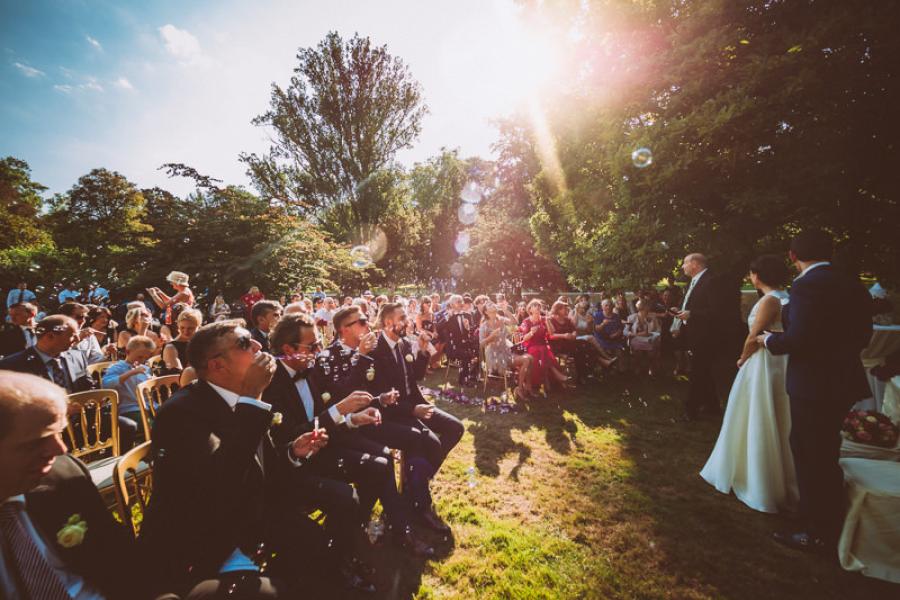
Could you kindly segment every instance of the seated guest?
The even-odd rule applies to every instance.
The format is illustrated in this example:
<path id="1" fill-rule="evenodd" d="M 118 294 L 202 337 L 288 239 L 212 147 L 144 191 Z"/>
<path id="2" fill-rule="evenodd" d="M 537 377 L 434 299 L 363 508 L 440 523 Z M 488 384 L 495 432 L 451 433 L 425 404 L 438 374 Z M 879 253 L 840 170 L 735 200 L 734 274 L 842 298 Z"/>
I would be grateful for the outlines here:
<path id="1" fill-rule="evenodd" d="M 281 304 L 275 301 L 267 300 L 261 300 L 256 302 L 251 310 L 251 320 L 252 328 L 250 329 L 253 339 L 259 343 L 263 352 L 270 352 L 269 336 L 282 315 L 283 311 Z"/>
<path id="2" fill-rule="evenodd" d="M 464 297 L 457 295 L 452 295 L 449 301 L 449 310 L 447 318 L 439 327 L 440 336 L 445 345 L 444 350 L 448 358 L 459 362 L 458 382 L 460 386 L 472 386 L 477 384 L 478 346 L 473 316 L 464 310 L 465 304 Z"/>
<path id="3" fill-rule="evenodd" d="M 649 302 L 645 300 L 639 300 L 636 305 L 637 312 L 629 316 L 625 330 L 625 335 L 632 354 L 636 374 L 647 373 L 648 364 L 652 375 L 658 372 L 658 365 L 660 345 L 661 326 L 656 316 L 650 312 Z"/>
<path id="4" fill-rule="evenodd" d="M 160 324 L 158 331 L 159 336 L 163 343 L 163 350 L 165 345 L 171 342 L 177 334 L 177 327 L 178 319 L 182 313 L 187 310 L 193 310 L 188 304 L 182 303 L 177 303 L 171 307 L 171 317 L 173 324 L 169 325 L 164 323 Z"/>
<path id="5" fill-rule="evenodd" d="M 583 384 L 591 370 L 590 361 L 592 356 L 591 347 L 578 340 L 575 322 L 570 317 L 568 303 L 559 300 L 552 305 L 547 322 L 550 346 L 554 353 L 566 355 L 573 357 L 575 361 L 575 368 L 578 382 Z"/>
<path id="6" fill-rule="evenodd" d="M 88 310 L 86 306 L 82 304 L 74 302 L 68 302 L 60 307 L 59 314 L 67 316 L 73 319 L 79 326 L 79 340 L 75 347 L 80 351 L 84 352 L 89 364 L 105 361 L 109 358 L 114 356 L 116 350 L 114 345 L 108 345 L 102 349 L 92 329 L 84 327 Z"/>
<path id="7" fill-rule="evenodd" d="M 552 382 L 560 384 L 568 382 L 569 378 L 560 369 L 556 359 L 549 345 L 547 320 L 542 314 L 543 303 L 539 300 L 535 299 L 528 302 L 527 309 L 530 317 L 521 323 L 519 330 L 523 334 L 522 341 L 527 352 L 532 357 L 531 378 L 531 384 L 536 387 L 542 385 L 546 382 Z"/>
<path id="8" fill-rule="evenodd" d="M 229 318 L 231 311 L 222 294 L 217 294 L 209 309 L 209 316 L 212 321 L 221 320 L 225 318 Z"/>
<path id="9" fill-rule="evenodd" d="M 149 379 L 151 375 L 147 361 L 153 354 L 155 350 L 155 344 L 150 338 L 143 336 L 132 336 L 127 345 L 125 359 L 116 362 L 108 367 L 102 376 L 102 386 L 106 389 L 115 389 L 118 394 L 118 403 L 119 423 L 124 418 L 132 421 L 134 425 L 129 425 L 128 430 L 136 430 L 138 425 L 141 421 L 141 414 L 136 391 L 137 385 Z M 130 449 L 133 443 L 133 438 L 120 436 L 121 453 Z"/>
<path id="10" fill-rule="evenodd" d="M 576 304 L 574 321 L 576 327 L 577 341 L 589 348 L 589 354 L 596 356 L 596 360 L 605 368 L 610 367 L 618 358 L 608 356 L 606 352 L 600 344 L 594 334 L 595 330 L 593 316 L 589 311 L 590 307 L 589 299 L 585 296 L 580 299 Z"/>
<path id="11" fill-rule="evenodd" d="M 66 426 L 67 397 L 64 389 L 42 378 L 29 374 L 0 371 L 0 528 L 0 597 L 7 599 L 61 600 L 82 599 L 123 599 L 139 597 L 139 581 L 130 532 L 112 517 L 84 465 L 67 454 L 61 435 Z"/>
<path id="12" fill-rule="evenodd" d="M 354 577 L 365 579 L 363 574 L 353 568 L 351 553 L 354 536 L 368 521 L 376 499 L 380 499 L 396 542 L 419 556 L 432 556 L 434 551 L 414 537 L 410 521 L 412 509 L 396 490 L 392 457 L 386 447 L 359 434 L 359 428 L 381 427 L 381 413 L 369 405 L 373 399 L 367 391 L 354 391 L 340 401 L 332 402 L 323 373 L 313 368 L 321 344 L 312 320 L 307 315 L 290 315 L 280 320 L 272 335 L 273 350 L 285 357 L 279 360 L 273 380 L 264 393 L 263 399 L 284 416 L 274 435 L 275 444 L 290 441 L 313 429 L 316 421 L 329 435 L 329 445 L 309 460 L 301 469 L 294 469 L 290 474 L 300 499 L 329 514 L 326 525 L 335 540 L 336 551 L 341 554 L 351 587 L 357 587 L 363 582 L 355 581 Z M 357 485 L 358 497 L 348 485 L 352 482 Z"/>
<path id="13" fill-rule="evenodd" d="M 158 352 L 162 352 L 163 342 L 159 335 L 152 331 L 150 328 L 152 317 L 150 313 L 145 307 L 137 305 L 133 307 L 130 306 L 125 318 L 125 329 L 120 332 L 116 343 L 117 349 L 120 356 L 124 357 L 125 351 L 128 341 L 132 336 L 139 335 L 148 337 L 153 340 L 157 347 Z"/>
<path id="14" fill-rule="evenodd" d="M 88 363 L 84 352 L 71 350 L 79 341 L 77 322 L 69 317 L 62 315 L 51 315 L 38 322 L 35 328 L 36 341 L 34 345 L 22 351 L 8 356 L 0 361 L 0 369 L 29 373 L 43 377 L 66 389 L 69 394 L 94 388 L 93 380 L 85 373 Z"/>
<path id="15" fill-rule="evenodd" d="M 0 325 L 0 357 L 6 356 L 20 352 L 33 345 L 36 341 L 34 330 L 37 307 L 30 303 L 26 302 L 12 305 L 8 308 L 9 322 Z"/>
<path id="16" fill-rule="evenodd" d="M 202 324 L 202 314 L 199 310 L 189 309 L 181 312 L 177 319 L 177 327 L 178 335 L 168 344 L 163 349 L 162 358 L 164 365 L 162 375 L 180 374 L 189 364 L 187 356 L 187 346 L 196 331 Z"/>
<path id="17" fill-rule="evenodd" d="M 521 325 L 529 316 L 528 310 L 527 310 L 525 302 L 518 302 L 516 307 L 515 316 L 518 325 Z"/>
<path id="18" fill-rule="evenodd" d="M 290 461 L 314 455 L 327 441 L 327 433 L 302 435 L 288 447 L 274 447 L 269 427 L 276 427 L 270 405 L 260 400 L 276 369 L 275 358 L 262 352 L 247 330 L 225 320 L 199 328 L 188 347 L 189 359 L 200 380 L 180 390 L 162 405 L 153 427 L 154 481 L 139 540 L 145 559 L 141 562 L 154 592 L 186 593 L 197 585 L 211 585 L 210 597 L 263 598 L 333 597 L 329 588 L 339 580 L 334 554 L 319 526 L 294 503 L 291 495 L 279 487 L 278 471 L 292 466 Z M 259 552 L 268 560 L 269 572 L 285 584 L 261 575 L 259 566 L 251 559 Z"/>
<path id="19" fill-rule="evenodd" d="M 90 329 L 101 348 L 112 343 L 113 350 L 115 350 L 115 338 L 114 331 L 117 323 L 112 320 L 112 315 L 109 309 L 103 306 L 88 306 L 88 310 L 82 327 Z"/>
<path id="20" fill-rule="evenodd" d="M 458 444 L 464 432 L 464 426 L 457 418 L 427 402 L 419 389 L 418 382 L 424 378 L 429 358 L 427 349 L 430 340 L 427 334 L 421 333 L 415 349 L 405 337 L 409 320 L 399 304 L 385 303 L 379 315 L 379 323 L 381 330 L 377 344 L 371 353 L 374 373 L 370 388 L 373 394 L 395 391 L 399 394 L 398 400 L 383 408 L 383 419 L 421 433 L 421 456 L 428 462 L 419 469 L 413 468 L 409 473 L 409 481 L 414 505 L 421 516 L 430 527 L 444 532 L 449 529 L 434 512 L 428 482 L 440 468 L 449 452 Z"/>
<path id="21" fill-rule="evenodd" d="M 299 300 L 291 303 L 284 307 L 283 311 L 283 315 L 294 314 L 308 314 L 307 311 L 306 306 L 303 302 Z"/>
<path id="22" fill-rule="evenodd" d="M 620 318 L 624 322 L 629 316 L 635 312 L 632 304 L 627 300 L 625 292 L 620 291 L 615 295 L 614 311 Z"/>
<path id="23" fill-rule="evenodd" d="M 603 351 L 614 358 L 619 358 L 623 355 L 625 347 L 624 328 L 623 322 L 619 315 L 614 311 L 613 302 L 608 298 L 601 300 L 601 310 L 594 313 L 594 334 Z"/>
<path id="24" fill-rule="evenodd" d="M 484 312 L 485 316 L 481 323 L 479 339 L 484 354 L 485 364 L 487 374 L 504 374 L 514 366 L 518 371 L 518 382 L 514 392 L 515 396 L 520 399 L 524 399 L 532 395 L 533 391 L 528 377 L 532 359 L 529 354 L 513 355 L 511 349 L 510 336 L 508 326 L 513 321 L 509 318 L 500 316 L 494 303 L 487 301 L 484 306 Z"/>

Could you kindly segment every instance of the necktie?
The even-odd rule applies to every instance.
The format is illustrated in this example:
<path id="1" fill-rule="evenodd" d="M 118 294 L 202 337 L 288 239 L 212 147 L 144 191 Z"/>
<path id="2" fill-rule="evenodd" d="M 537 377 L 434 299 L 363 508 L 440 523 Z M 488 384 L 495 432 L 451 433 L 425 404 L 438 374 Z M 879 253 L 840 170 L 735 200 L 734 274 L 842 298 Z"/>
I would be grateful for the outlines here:
<path id="1" fill-rule="evenodd" d="M 67 592 L 58 576 L 38 547 L 33 538 L 28 533 L 19 518 L 20 504 L 7 501 L 0 508 L 0 536 L 10 551 L 11 564 L 17 572 L 25 597 L 44 600 L 72 600 Z"/>
<path id="2" fill-rule="evenodd" d="M 697 282 L 697 278 L 692 278 L 687 291 L 685 295 L 684 300 L 682 306 L 682 310 L 685 310 L 689 298 L 693 288 Z"/>
<path id="3" fill-rule="evenodd" d="M 53 382 L 67 390 L 66 379 L 61 362 L 61 359 L 57 357 L 49 360 L 47 364 Z"/>
<path id="4" fill-rule="evenodd" d="M 22 329 L 25 336 L 26 348 L 33 346 L 35 341 L 33 329 L 29 327 Z"/>
<path id="5" fill-rule="evenodd" d="M 23 302 L 24 294 L 24 290 L 20 289 L 19 291 L 17 303 L 21 303 Z"/>
<path id="6" fill-rule="evenodd" d="M 306 379 L 307 372 L 305 371 L 297 371 L 292 377 L 292 381 L 295 382 Z"/>
<path id="7" fill-rule="evenodd" d="M 409 384 L 404 360 L 401 350 L 399 340 L 394 348 L 394 352 L 396 359 L 401 367 L 401 373 L 403 377 L 404 383 L 404 387 L 407 394 L 411 393 L 410 392 Z"/>

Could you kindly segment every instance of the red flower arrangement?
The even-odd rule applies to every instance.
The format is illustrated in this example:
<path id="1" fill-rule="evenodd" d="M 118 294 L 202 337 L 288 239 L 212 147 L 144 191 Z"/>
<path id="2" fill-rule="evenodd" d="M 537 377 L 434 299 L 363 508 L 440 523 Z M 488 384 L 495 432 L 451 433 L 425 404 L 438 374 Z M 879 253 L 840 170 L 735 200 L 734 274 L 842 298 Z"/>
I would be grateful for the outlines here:
<path id="1" fill-rule="evenodd" d="M 843 422 L 842 431 L 843 436 L 852 441 L 881 447 L 892 448 L 896 446 L 900 435 L 900 431 L 886 415 L 872 410 L 853 410 L 848 413 Z"/>

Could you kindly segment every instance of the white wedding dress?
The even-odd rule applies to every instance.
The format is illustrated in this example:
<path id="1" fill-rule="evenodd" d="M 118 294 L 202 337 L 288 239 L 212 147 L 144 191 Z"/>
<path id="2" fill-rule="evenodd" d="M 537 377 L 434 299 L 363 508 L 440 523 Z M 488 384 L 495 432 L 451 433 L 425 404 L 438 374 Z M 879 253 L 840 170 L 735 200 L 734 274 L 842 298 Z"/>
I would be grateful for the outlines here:
<path id="1" fill-rule="evenodd" d="M 771 513 L 795 507 L 799 498 L 795 472 L 789 441 L 791 427 L 789 398 L 785 386 L 787 356 L 774 356 L 764 348 L 760 348 L 749 357 L 739 370 L 731 388 L 721 430 L 714 449 L 700 475 L 718 490 L 726 494 L 733 491 L 739 500 L 755 510 Z M 778 298 L 783 306 L 788 300 L 788 294 L 778 290 L 767 293 Z M 748 320 L 751 330 L 760 301 L 751 310 Z M 769 329 L 776 331 L 783 331 L 780 316 Z"/>

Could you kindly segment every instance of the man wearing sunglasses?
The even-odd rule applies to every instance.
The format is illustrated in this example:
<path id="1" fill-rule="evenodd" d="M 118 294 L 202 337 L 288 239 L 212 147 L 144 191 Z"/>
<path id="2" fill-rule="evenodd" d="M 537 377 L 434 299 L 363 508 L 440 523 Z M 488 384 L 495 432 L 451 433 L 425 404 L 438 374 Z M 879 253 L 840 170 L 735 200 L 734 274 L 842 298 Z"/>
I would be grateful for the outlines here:
<path id="1" fill-rule="evenodd" d="M 288 444 L 298 436 L 313 429 L 316 423 L 328 434 L 329 445 L 310 459 L 299 458 L 288 476 L 301 501 L 313 508 L 321 508 L 328 516 L 326 526 L 343 561 L 343 568 L 350 588 L 367 590 L 366 573 L 350 556 L 355 535 L 368 521 L 376 499 L 380 499 L 397 543 L 417 556 L 431 557 L 435 551 L 414 536 L 410 524 L 409 506 L 397 493 L 392 459 L 387 448 L 364 437 L 360 432 L 381 427 L 380 411 L 371 405 L 373 397 L 366 391 L 353 391 L 338 401 L 328 391 L 321 373 L 313 368 L 317 352 L 322 348 L 314 322 L 306 315 L 295 314 L 284 317 L 276 327 L 271 338 L 273 346 L 280 355 L 274 378 L 262 397 L 283 415 L 283 420 L 273 435 L 277 445 Z M 358 497 L 350 486 L 351 482 L 357 485 Z"/>
<path id="2" fill-rule="evenodd" d="M 157 592 L 222 594 L 242 598 L 265 598 L 330 597 L 340 579 L 333 549 L 319 526 L 296 504 L 290 490 L 282 486 L 284 479 L 277 475 L 299 457 L 311 457 L 328 442 L 325 431 L 303 433 L 287 447 L 273 444 L 271 427 L 278 428 L 269 405 L 260 399 L 276 370 L 276 360 L 263 352 L 247 330 L 233 322 L 221 321 L 198 328 L 188 348 L 189 361 L 200 380 L 180 390 L 162 405 L 153 427 L 154 487 L 138 541 L 146 553 L 147 579 Z M 260 570 L 262 561 L 269 567 L 264 577 Z"/>

